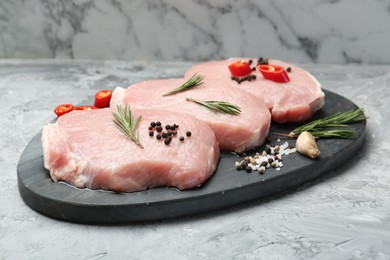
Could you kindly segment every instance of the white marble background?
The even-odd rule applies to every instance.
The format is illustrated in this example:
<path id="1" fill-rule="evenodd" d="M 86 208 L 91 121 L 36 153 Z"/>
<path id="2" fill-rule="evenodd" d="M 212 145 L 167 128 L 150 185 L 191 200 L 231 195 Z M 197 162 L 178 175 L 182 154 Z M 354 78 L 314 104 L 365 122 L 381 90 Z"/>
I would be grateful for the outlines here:
<path id="1" fill-rule="evenodd" d="M 390 0 L 247 0 L 243 1 L 229 0 L 201 0 L 191 1 L 157 0 L 134 1 L 130 0 L 28 0 L 0 0 L 0 58 L 45 58 L 68 59 L 112 59 L 135 60 L 185 60 L 196 61 L 218 59 L 234 56 L 265 56 L 295 62 L 320 63 L 351 63 L 390 64 Z"/>

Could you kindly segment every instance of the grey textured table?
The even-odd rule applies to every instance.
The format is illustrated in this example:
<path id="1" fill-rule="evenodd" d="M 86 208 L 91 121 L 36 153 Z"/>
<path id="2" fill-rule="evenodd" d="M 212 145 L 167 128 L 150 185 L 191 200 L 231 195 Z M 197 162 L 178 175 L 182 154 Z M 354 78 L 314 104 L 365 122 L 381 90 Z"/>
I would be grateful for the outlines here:
<path id="1" fill-rule="evenodd" d="M 390 98 L 390 66 L 365 66 L 301 65 L 314 74 L 325 88 L 348 98 L 365 109 L 369 118 L 367 128 L 366 142 L 362 149 L 352 160 L 336 170 L 315 181 L 302 186 L 295 190 L 219 211 L 178 219 L 120 226 L 90 226 L 57 221 L 37 213 L 24 204 L 18 192 L 16 174 L 16 166 L 23 149 L 42 126 L 55 118 L 52 109 L 59 103 L 82 103 L 99 89 L 112 88 L 118 85 L 124 87 L 140 80 L 156 78 L 180 77 L 192 63 L 168 62 L 67 61 L 2 60 L 0 64 L 1 133 L 0 158 L 1 167 L 0 180 L 0 259 L 64 259 L 313 259 L 390 259 L 390 175 L 388 155 L 390 151 L 390 113 L 387 108 Z"/>

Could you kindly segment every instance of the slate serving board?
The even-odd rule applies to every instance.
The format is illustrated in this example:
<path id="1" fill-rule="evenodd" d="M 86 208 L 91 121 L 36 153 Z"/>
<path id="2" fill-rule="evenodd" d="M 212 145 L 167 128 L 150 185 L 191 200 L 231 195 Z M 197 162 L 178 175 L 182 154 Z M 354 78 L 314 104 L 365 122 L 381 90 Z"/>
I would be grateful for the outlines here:
<path id="1" fill-rule="evenodd" d="M 318 177 L 335 168 L 352 157 L 363 144 L 366 126 L 366 121 L 350 125 L 357 133 L 356 139 L 320 139 L 317 143 L 321 151 L 320 157 L 316 161 L 296 153 L 283 158 L 284 167 L 279 171 L 272 169 L 268 169 L 265 174 L 261 175 L 255 172 L 249 174 L 244 171 L 236 171 L 234 163 L 241 158 L 232 153 L 222 153 L 217 171 L 208 181 L 198 188 L 185 191 L 180 191 L 170 188 L 157 188 L 135 193 L 116 193 L 108 191 L 83 189 L 79 189 L 62 182 L 54 183 L 51 179 L 48 172 L 43 166 L 43 159 L 40 132 L 31 140 L 23 152 L 18 163 L 17 170 L 19 192 L 25 203 L 33 209 L 50 217 L 73 222 L 95 224 L 114 224 L 171 218 L 219 209 L 259 198 L 288 189 L 293 188 Z M 324 90 L 326 97 L 325 107 L 316 113 L 313 119 L 329 116 L 335 113 L 357 108 L 352 102 L 334 93 Z M 271 133 L 277 132 L 288 133 L 299 125 L 289 124 L 282 125 L 273 123 L 270 130 L 270 144 L 275 145 L 286 141 L 295 145 L 295 140 L 281 138 Z M 266 146 L 261 146 L 256 151 L 262 151 Z M 255 151 L 246 154 L 251 156 Z"/>

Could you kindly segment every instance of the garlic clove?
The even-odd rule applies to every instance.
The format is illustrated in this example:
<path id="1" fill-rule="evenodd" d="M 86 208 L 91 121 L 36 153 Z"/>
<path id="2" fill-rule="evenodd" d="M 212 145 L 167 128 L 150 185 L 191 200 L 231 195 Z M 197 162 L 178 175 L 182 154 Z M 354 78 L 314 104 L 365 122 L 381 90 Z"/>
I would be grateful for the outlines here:
<path id="1" fill-rule="evenodd" d="M 296 141 L 296 147 L 299 153 L 300 153 L 309 157 L 313 159 L 317 158 L 320 154 L 320 151 L 317 146 L 315 138 L 312 134 L 306 131 L 301 133 L 298 137 Z"/>

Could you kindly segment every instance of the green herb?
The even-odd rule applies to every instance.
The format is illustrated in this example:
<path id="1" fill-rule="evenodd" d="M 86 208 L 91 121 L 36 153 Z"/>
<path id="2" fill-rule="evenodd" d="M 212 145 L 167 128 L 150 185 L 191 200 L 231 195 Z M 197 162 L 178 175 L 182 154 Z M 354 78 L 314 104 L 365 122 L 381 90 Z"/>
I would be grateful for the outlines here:
<path id="1" fill-rule="evenodd" d="M 310 131 L 311 134 L 315 137 L 320 138 L 318 137 L 327 138 L 351 138 L 355 137 L 356 132 L 350 129 L 334 129 L 332 130 L 324 130 Z"/>
<path id="2" fill-rule="evenodd" d="M 113 121 L 115 124 L 118 130 L 120 131 L 142 148 L 144 147 L 140 144 L 139 137 L 139 135 L 138 130 L 136 133 L 136 129 L 139 122 L 142 117 L 140 114 L 135 120 L 133 120 L 133 116 L 129 106 L 125 105 L 123 109 L 121 105 L 117 105 L 118 114 L 117 114 L 113 112 L 114 119 Z"/>
<path id="3" fill-rule="evenodd" d="M 310 132 L 313 136 L 318 137 L 325 137 L 348 138 L 353 138 L 355 135 L 355 131 L 349 129 L 345 129 L 349 124 L 359 122 L 367 119 L 364 113 L 364 109 L 358 107 L 358 109 L 346 111 L 347 112 L 340 112 L 328 117 L 316 120 L 313 121 L 299 127 L 290 132 L 289 137 L 297 137 L 301 133 L 305 131 Z M 331 129 L 336 127 L 338 129 Z"/>
<path id="4" fill-rule="evenodd" d="M 239 106 L 223 101 L 202 101 L 189 98 L 187 98 L 187 101 L 194 102 L 198 104 L 206 107 L 214 111 L 219 113 L 226 114 L 236 115 L 241 113 L 241 109 Z"/>
<path id="5" fill-rule="evenodd" d="M 192 77 L 179 87 L 178 87 L 167 93 L 162 96 L 167 96 L 175 94 L 180 92 L 185 91 L 197 86 L 201 85 L 203 82 L 204 76 L 202 76 L 198 74 L 195 73 Z"/>

